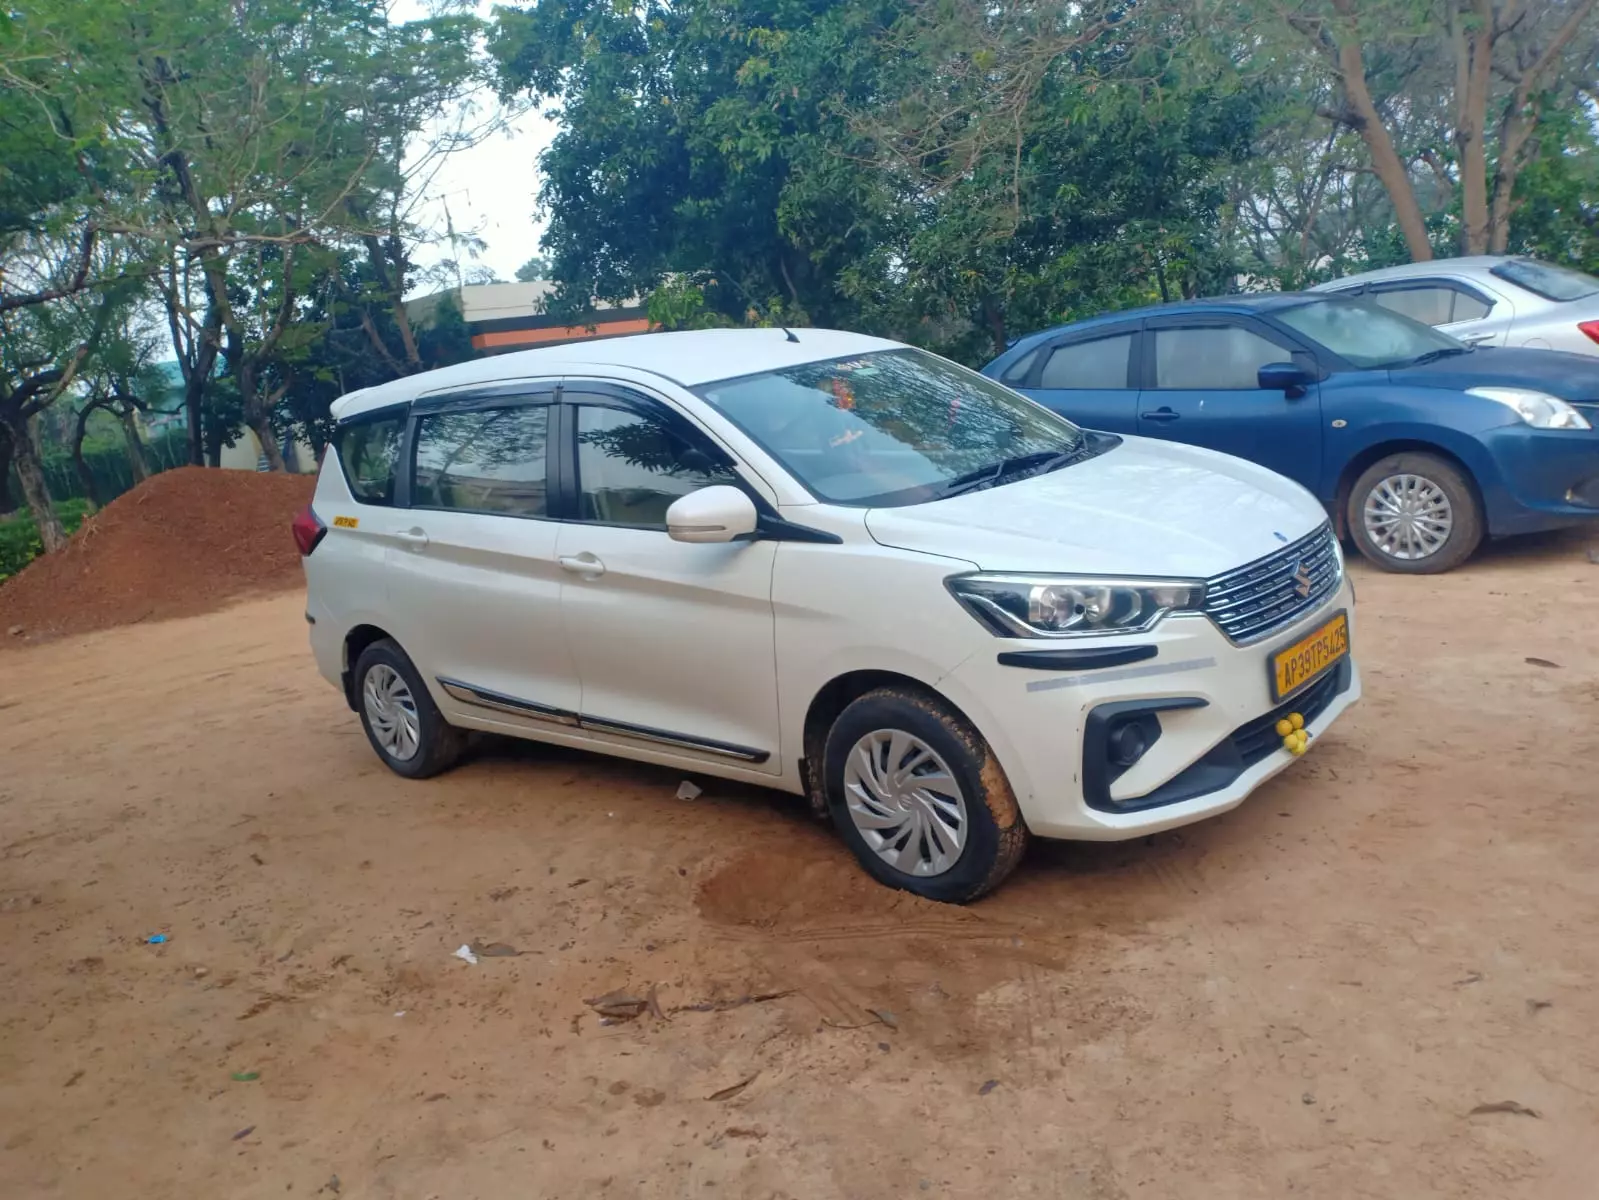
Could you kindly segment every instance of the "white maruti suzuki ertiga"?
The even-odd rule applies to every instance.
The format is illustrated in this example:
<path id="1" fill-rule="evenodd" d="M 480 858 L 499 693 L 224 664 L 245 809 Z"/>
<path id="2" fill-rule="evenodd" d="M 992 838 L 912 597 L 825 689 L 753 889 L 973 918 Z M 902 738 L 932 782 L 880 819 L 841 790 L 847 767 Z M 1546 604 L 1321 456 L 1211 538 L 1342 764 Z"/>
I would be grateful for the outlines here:
<path id="1" fill-rule="evenodd" d="M 762 329 L 650 334 L 509 354 L 423 374 L 342 397 L 312 506 L 294 522 L 308 581 L 307 617 L 318 666 L 360 716 L 375 752 L 397 773 L 418 779 L 449 767 L 474 729 L 578 747 L 808 794 L 876 879 L 940 901 L 967 901 L 996 886 L 1019 860 L 1029 836 L 1119 840 L 1228 811 L 1300 753 L 1358 697 L 1352 592 L 1328 517 L 1308 491 L 1262 468 L 1202 449 L 1086 431 L 983 376 L 899 343 L 836 331 Z"/>

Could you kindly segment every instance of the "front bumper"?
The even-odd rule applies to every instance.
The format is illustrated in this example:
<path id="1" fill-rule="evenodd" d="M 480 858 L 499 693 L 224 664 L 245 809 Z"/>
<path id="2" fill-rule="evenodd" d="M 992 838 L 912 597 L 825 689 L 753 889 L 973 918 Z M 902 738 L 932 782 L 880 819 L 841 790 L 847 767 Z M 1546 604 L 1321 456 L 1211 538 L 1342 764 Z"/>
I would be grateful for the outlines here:
<path id="1" fill-rule="evenodd" d="M 1500 536 L 1554 529 L 1599 519 L 1599 430 L 1538 430 L 1519 424 L 1489 430 L 1480 437 L 1492 458 L 1499 479 L 1483 486 L 1489 533 Z M 1593 419 L 1597 410 L 1583 408 L 1583 413 Z"/>
<path id="2" fill-rule="evenodd" d="M 1048 673 L 999 664 L 998 653 L 1038 645 L 996 640 L 995 650 L 970 657 L 939 686 L 975 722 L 1004 766 L 1030 830 L 1039 836 L 1112 841 L 1172 828 L 1227 811 L 1294 759 L 1270 730 L 1279 712 L 1302 711 L 1313 742 L 1361 695 L 1353 592 L 1347 579 L 1319 608 L 1257 643 L 1245 646 L 1233 645 L 1208 618 L 1195 615 L 1170 618 L 1148 634 L 1094 642 L 1098 645 L 1155 645 L 1156 656 L 1131 666 Z M 1272 655 L 1332 619 L 1341 609 L 1350 616 L 1351 655 L 1282 704 L 1272 698 L 1268 671 Z M 1159 711 L 1159 736 L 1138 761 L 1109 780 L 1084 747 L 1099 712 L 1109 705 L 1140 707 L 1139 702 L 1173 702 Z"/>

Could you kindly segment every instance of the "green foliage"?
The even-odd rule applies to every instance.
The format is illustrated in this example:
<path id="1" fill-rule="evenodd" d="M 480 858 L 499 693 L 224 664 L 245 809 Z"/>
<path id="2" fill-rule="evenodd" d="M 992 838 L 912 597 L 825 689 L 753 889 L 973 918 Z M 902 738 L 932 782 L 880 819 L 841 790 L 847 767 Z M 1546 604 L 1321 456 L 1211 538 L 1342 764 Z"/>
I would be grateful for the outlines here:
<path id="1" fill-rule="evenodd" d="M 1573 266 L 1591 274 L 1599 274 L 1599 131 L 1591 114 L 1576 106 L 1545 112 L 1539 128 L 1539 152 L 1517 180 L 1518 211 L 1511 236 L 1514 251 Z"/>
<path id="2" fill-rule="evenodd" d="M 1110 83 L 1069 54 L 1027 78 L 1029 91 L 990 109 L 994 73 L 966 50 L 991 24 L 982 9 L 959 1 L 924 7 L 845 0 L 710 0 L 620 6 L 608 0 L 545 0 L 529 10 L 501 10 L 493 47 L 506 90 L 524 89 L 559 104 L 565 126 L 541 161 L 558 303 L 576 311 L 593 295 L 615 300 L 646 294 L 652 319 L 667 328 L 782 321 L 867 329 L 906 338 L 975 363 L 993 354 L 1015 332 L 1096 308 L 1226 285 L 1226 257 L 1212 246 L 1220 195 L 1214 169 L 1248 155 L 1254 95 L 1187 88 L 1168 71 L 1149 79 L 1145 63 L 1107 68 L 1139 79 Z M 984 63 L 1021 48 L 1020 42 L 993 47 Z M 951 38 L 961 21 L 972 38 Z"/>
<path id="3" fill-rule="evenodd" d="M 543 255 L 535 255 L 519 267 L 515 273 L 516 282 L 528 283 L 545 281 L 551 278 L 552 264 L 549 258 Z"/>
<path id="4" fill-rule="evenodd" d="M 0 518 L 0 583 L 20 571 L 30 562 L 42 553 L 42 545 L 35 522 L 30 515 L 23 514 L 7 518 Z M 89 502 L 79 499 L 70 499 L 56 504 L 55 510 L 68 535 L 75 531 L 91 510 Z"/>

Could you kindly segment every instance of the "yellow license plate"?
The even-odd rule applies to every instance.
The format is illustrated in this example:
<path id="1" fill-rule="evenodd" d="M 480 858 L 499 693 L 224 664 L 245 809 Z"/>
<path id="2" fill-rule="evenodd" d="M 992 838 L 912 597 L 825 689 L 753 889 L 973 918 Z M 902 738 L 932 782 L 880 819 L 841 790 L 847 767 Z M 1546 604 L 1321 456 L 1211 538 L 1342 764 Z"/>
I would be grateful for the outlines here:
<path id="1" fill-rule="evenodd" d="M 1301 640 L 1273 655 L 1272 661 L 1273 700 L 1280 700 L 1296 691 L 1349 654 L 1349 629 L 1347 613 L 1341 613 Z"/>

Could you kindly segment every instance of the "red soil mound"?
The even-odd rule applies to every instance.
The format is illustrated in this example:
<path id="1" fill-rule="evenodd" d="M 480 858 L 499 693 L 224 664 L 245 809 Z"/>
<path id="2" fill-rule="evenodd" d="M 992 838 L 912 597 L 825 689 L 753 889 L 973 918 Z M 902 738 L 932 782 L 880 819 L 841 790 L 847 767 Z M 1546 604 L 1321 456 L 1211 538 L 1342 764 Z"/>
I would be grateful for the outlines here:
<path id="1" fill-rule="evenodd" d="M 315 484 L 312 477 L 200 468 L 182 468 L 159 474 L 88 519 L 61 552 L 38 559 L 0 587 L 0 648 L 44 637 L 92 631 L 137 622 L 186 616 L 215 609 L 238 597 L 299 586 L 303 580 L 299 557 L 289 526 L 294 514 L 309 501 Z M 24 628 L 22 636 L 6 636 L 16 625 Z"/>

